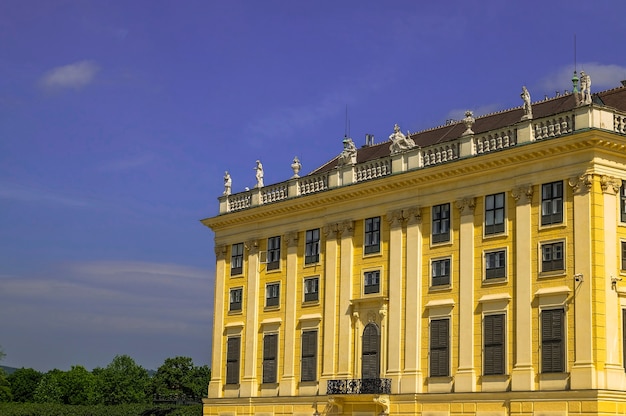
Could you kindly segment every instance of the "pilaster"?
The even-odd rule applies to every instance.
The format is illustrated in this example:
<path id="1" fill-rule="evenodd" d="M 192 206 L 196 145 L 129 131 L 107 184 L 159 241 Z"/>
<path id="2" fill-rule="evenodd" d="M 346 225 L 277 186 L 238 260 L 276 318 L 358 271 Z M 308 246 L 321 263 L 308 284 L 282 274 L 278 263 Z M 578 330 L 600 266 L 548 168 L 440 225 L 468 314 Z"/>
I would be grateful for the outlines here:
<path id="1" fill-rule="evenodd" d="M 223 347 L 225 339 L 223 335 L 224 327 L 224 307 L 225 281 L 226 277 L 225 270 L 225 259 L 227 248 L 224 244 L 215 245 L 216 265 L 215 278 L 214 307 L 212 341 L 212 375 L 208 390 L 208 398 L 217 398 L 222 397 L 223 375 L 223 370 L 226 364 L 222 362 L 223 354 Z"/>
<path id="2" fill-rule="evenodd" d="M 244 370 L 243 377 L 240 387 L 240 397 L 256 397 L 258 393 L 257 364 L 258 348 L 258 302 L 260 290 L 259 275 L 259 242 L 255 239 L 251 239 L 244 244 L 248 252 L 246 306 L 245 337 L 242 341 L 242 346 L 245 355 L 243 365 Z"/>
<path id="3" fill-rule="evenodd" d="M 324 289 L 324 303 L 323 340 L 334 340 L 338 329 L 337 318 L 337 292 L 338 288 L 337 281 L 337 269 L 338 247 L 337 239 L 338 233 L 338 229 L 337 224 L 327 224 L 322 230 L 325 236 Z M 338 352 L 336 342 L 323 342 L 323 353 L 320 357 L 322 361 L 322 373 L 320 381 L 320 385 L 325 385 L 326 381 L 334 378 Z"/>
<path id="4" fill-rule="evenodd" d="M 402 293 L 403 267 L 402 226 L 404 219 L 402 210 L 395 210 L 387 214 L 387 220 L 390 228 L 389 247 L 388 295 L 389 303 L 388 340 L 389 338 L 387 368 L 386 376 L 392 380 L 392 391 L 399 391 L 399 385 L 401 373 L 401 366 L 402 348 L 401 344 L 402 334 L 403 311 L 404 297 Z"/>
<path id="5" fill-rule="evenodd" d="M 592 234 L 591 196 L 590 192 L 593 184 L 593 175 L 585 174 L 578 177 L 571 178 L 568 182 L 573 191 L 574 259 L 574 274 L 582 276 L 574 280 L 574 327 L 575 361 L 571 370 L 571 389 L 596 389 L 596 376 L 593 356 L 592 287 L 593 282 L 591 265 L 592 248 L 591 246 Z"/>
<path id="6" fill-rule="evenodd" d="M 466 198 L 457 201 L 456 205 L 460 212 L 459 259 L 459 264 L 464 265 L 459 270 L 459 339 L 465 341 L 459 343 L 459 363 L 455 378 L 454 388 L 455 392 L 472 392 L 476 390 L 476 372 L 474 366 L 474 269 L 474 220 L 475 198 Z"/>
<path id="7" fill-rule="evenodd" d="M 618 197 L 621 180 L 604 174 L 601 178 L 601 184 L 603 199 L 603 213 L 604 221 L 603 228 L 604 234 L 603 238 L 604 244 L 604 265 L 603 284 L 605 295 L 605 317 L 606 359 L 604 367 L 604 378 L 607 385 L 602 387 L 611 390 L 622 390 L 626 388 L 626 378 L 623 365 L 621 365 L 621 352 L 620 348 L 621 342 L 619 327 L 620 327 L 620 310 L 617 290 L 613 287 L 612 279 L 619 277 L 619 271 L 617 262 L 619 241 L 617 236 L 618 212 Z"/>
<path id="8" fill-rule="evenodd" d="M 284 238 L 287 247 L 285 305 L 285 323 L 283 337 L 283 374 L 279 381 L 279 394 L 282 396 L 294 396 L 296 391 L 295 364 L 295 358 L 296 342 L 300 338 L 296 336 L 296 306 L 298 301 L 297 294 L 297 255 L 298 233 L 294 231 L 286 234 Z"/>
<path id="9" fill-rule="evenodd" d="M 340 276 L 343 276 L 340 280 L 339 307 L 339 349 L 340 353 L 338 359 L 338 378 L 351 378 L 352 374 L 350 365 L 353 358 L 352 344 L 351 340 L 353 336 L 351 318 L 352 278 L 354 251 L 353 241 L 354 225 L 354 221 L 344 221 L 338 225 L 338 233 L 340 236 Z"/>
<path id="10" fill-rule="evenodd" d="M 422 393 L 422 375 L 420 367 L 421 341 L 422 281 L 421 271 L 422 267 L 422 228 L 420 207 L 404 210 L 404 216 L 407 220 L 406 231 L 406 281 L 405 298 L 412 301 L 405 302 L 405 317 L 404 368 L 400 388 L 400 393 Z"/>
<path id="11" fill-rule="evenodd" d="M 535 370 L 532 364 L 533 349 L 532 344 L 532 311 L 531 306 L 532 296 L 532 270 L 530 261 L 515 261 L 514 304 L 514 332 L 515 353 L 511 381 L 511 390 L 516 391 L 535 391 Z M 533 250 L 531 235 L 531 225 L 533 189 L 532 185 L 523 185 L 512 189 L 511 194 L 516 201 L 515 214 L 515 259 L 526 259 Z"/>

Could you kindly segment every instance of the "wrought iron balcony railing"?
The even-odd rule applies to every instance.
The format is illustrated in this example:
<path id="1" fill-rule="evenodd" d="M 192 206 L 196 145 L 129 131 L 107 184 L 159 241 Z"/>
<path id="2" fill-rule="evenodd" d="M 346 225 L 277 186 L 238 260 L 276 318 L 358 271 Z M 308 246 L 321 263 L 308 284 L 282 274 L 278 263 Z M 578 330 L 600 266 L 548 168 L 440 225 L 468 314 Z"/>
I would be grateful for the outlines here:
<path id="1" fill-rule="evenodd" d="M 327 394 L 391 394 L 391 379 L 351 379 L 329 380 L 327 383 Z"/>

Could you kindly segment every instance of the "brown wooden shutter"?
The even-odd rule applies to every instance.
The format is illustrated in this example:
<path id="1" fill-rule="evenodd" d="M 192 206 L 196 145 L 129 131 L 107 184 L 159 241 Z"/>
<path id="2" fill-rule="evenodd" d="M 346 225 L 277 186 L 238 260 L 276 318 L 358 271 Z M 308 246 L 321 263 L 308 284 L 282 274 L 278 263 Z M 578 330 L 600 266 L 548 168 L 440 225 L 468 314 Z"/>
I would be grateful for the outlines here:
<path id="1" fill-rule="evenodd" d="M 263 383 L 276 383 L 277 375 L 277 361 L 278 339 L 278 334 L 268 334 L 264 336 L 263 355 Z"/>
<path id="2" fill-rule="evenodd" d="M 484 319 L 484 374 L 489 375 L 504 374 L 504 338 L 505 316 L 504 314 L 499 314 L 497 315 L 487 315 Z"/>
<path id="3" fill-rule="evenodd" d="M 239 375 L 240 343 L 240 337 L 232 337 L 228 338 L 227 345 L 227 357 L 226 380 L 226 384 L 239 384 Z"/>
<path id="4" fill-rule="evenodd" d="M 564 345 L 563 341 L 564 329 L 564 311 L 561 309 L 555 309 L 553 310 L 544 310 L 541 312 L 542 336 L 542 350 L 541 354 L 542 360 L 542 373 L 547 373 L 564 372 Z"/>
<path id="5" fill-rule="evenodd" d="M 315 381 L 317 378 L 317 331 L 306 331 L 302 333 L 301 375 L 301 381 Z"/>
<path id="6" fill-rule="evenodd" d="M 430 377 L 449 376 L 449 319 L 431 320 L 430 341 Z"/>
<path id="7" fill-rule="evenodd" d="M 371 323 L 364 328 L 362 343 L 362 379 L 379 379 L 379 361 L 380 337 L 378 328 L 375 324 Z"/>

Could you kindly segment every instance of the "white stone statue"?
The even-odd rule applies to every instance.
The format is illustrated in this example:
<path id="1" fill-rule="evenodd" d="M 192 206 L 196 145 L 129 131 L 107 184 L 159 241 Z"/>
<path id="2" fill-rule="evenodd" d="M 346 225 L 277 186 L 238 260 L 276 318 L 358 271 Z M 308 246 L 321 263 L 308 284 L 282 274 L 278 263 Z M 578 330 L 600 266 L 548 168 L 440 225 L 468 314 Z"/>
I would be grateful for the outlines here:
<path id="1" fill-rule="evenodd" d="M 292 178 L 299 178 L 299 171 L 301 170 L 302 166 L 297 156 L 295 156 L 291 165 L 292 171 L 293 169 L 294 175 L 293 174 Z"/>
<path id="2" fill-rule="evenodd" d="M 225 195 L 227 196 L 231 194 L 232 180 L 230 175 L 228 171 L 226 171 L 224 177 L 224 190 L 223 195 Z"/>
<path id="3" fill-rule="evenodd" d="M 466 127 L 466 129 L 463 133 L 462 136 L 474 134 L 472 127 L 475 121 L 472 111 L 469 110 L 465 112 L 465 118 L 462 120 Z"/>
<path id="4" fill-rule="evenodd" d="M 344 150 L 340 153 L 338 162 L 338 166 L 353 165 L 357 163 L 357 149 L 352 140 L 352 139 L 346 137 L 343 141 Z"/>
<path id="5" fill-rule="evenodd" d="M 414 141 L 408 135 L 408 137 L 401 132 L 398 124 L 394 124 L 394 132 L 388 137 L 392 143 L 389 148 L 390 150 L 390 154 L 393 155 L 414 148 L 416 145 Z"/>
<path id="6" fill-rule="evenodd" d="M 590 76 L 583 71 L 581 71 L 580 76 L 580 87 L 581 101 L 581 105 L 591 104 L 592 100 L 591 93 L 591 80 Z"/>
<path id="7" fill-rule="evenodd" d="M 524 114 L 522 118 L 522 120 L 532 119 L 532 114 L 531 99 L 530 94 L 526 87 L 524 85 L 522 88 L 522 92 L 520 95 L 522 99 L 524 102 Z"/>
<path id="8" fill-rule="evenodd" d="M 257 183 L 255 187 L 260 188 L 264 186 L 263 179 L 264 176 L 263 167 L 260 161 L 258 160 L 256 161 L 256 165 L 254 168 L 256 171 L 256 177 Z"/>

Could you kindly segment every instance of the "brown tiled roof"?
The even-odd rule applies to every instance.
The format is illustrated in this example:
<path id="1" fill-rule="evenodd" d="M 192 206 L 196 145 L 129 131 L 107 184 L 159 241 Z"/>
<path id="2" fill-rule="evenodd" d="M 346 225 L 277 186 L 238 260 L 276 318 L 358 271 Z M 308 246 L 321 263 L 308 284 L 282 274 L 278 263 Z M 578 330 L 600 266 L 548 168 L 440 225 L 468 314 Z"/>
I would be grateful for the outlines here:
<path id="1" fill-rule="evenodd" d="M 441 126 L 415 133 L 410 136 L 418 146 L 424 147 L 458 139 L 465 130 L 465 126 L 461 121 L 452 124 Z M 511 126 L 520 121 L 523 115 L 523 107 L 519 107 L 478 117 L 472 127 L 473 133 L 478 134 L 497 129 Z M 541 118 L 572 110 L 576 107 L 576 100 L 574 94 L 568 94 L 532 103 L 533 119 Z M 593 94 L 593 102 L 597 105 L 605 105 L 626 112 L 626 86 L 620 87 Z M 361 147 L 357 152 L 357 164 L 370 160 L 386 157 L 390 155 L 390 140 L 375 145 Z M 332 170 L 337 166 L 338 156 L 312 172 L 314 174 L 325 172 Z"/>

